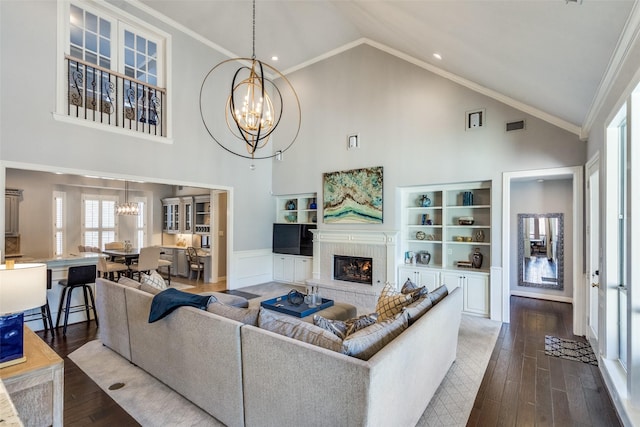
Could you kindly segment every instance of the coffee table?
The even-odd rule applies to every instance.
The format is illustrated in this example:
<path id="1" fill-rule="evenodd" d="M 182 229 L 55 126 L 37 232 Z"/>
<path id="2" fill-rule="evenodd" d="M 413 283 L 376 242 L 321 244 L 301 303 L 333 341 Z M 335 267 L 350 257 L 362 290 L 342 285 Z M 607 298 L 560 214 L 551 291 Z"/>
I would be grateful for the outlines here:
<path id="1" fill-rule="evenodd" d="M 282 313 L 301 318 L 306 317 L 317 312 L 325 309 L 334 305 L 334 301 L 329 299 L 322 298 L 322 303 L 311 308 L 307 303 L 302 303 L 299 305 L 292 304 L 289 300 L 289 294 L 281 296 L 260 302 L 262 307 Z"/>

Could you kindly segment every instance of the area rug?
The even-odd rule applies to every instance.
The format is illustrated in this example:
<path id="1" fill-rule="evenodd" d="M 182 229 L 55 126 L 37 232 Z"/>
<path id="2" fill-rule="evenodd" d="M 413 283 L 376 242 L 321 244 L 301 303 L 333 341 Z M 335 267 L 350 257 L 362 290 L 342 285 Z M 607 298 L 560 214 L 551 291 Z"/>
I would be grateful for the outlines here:
<path id="1" fill-rule="evenodd" d="M 180 290 L 184 290 L 192 288 L 196 287 L 195 286 L 187 284 L 180 283 L 173 280 L 172 279 L 171 286 L 169 287 L 174 288 Z"/>
<path id="2" fill-rule="evenodd" d="M 68 356 L 75 363 L 119 405 L 143 426 L 223 426 L 218 421 L 145 372 L 106 347 L 96 340 L 88 343 Z M 465 426 L 469 416 L 501 326 L 500 322 L 473 316 L 463 315 L 458 340 L 458 353 L 457 358 L 416 426 Z M 118 390 L 109 390 L 109 386 L 120 381 L 126 385 Z"/>
<path id="3" fill-rule="evenodd" d="M 597 358 L 588 342 L 578 341 L 545 335 L 545 354 L 548 355 L 581 362 L 598 366 Z"/>
<path id="4" fill-rule="evenodd" d="M 259 297 L 260 295 L 242 291 L 236 290 L 222 290 L 220 292 L 236 296 L 239 296 L 247 299 L 251 299 Z"/>

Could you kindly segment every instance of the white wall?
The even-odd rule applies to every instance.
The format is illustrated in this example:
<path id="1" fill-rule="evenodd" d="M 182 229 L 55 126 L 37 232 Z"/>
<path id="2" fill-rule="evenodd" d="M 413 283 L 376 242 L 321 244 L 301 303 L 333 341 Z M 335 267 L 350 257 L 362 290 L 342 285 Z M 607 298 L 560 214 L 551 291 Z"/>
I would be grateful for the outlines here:
<path id="1" fill-rule="evenodd" d="M 322 172 L 380 165 L 384 167 L 384 224 L 376 226 L 360 226 L 356 228 L 399 229 L 400 221 L 395 208 L 398 202 L 395 189 L 400 186 L 422 185 L 489 180 L 493 180 L 492 251 L 492 265 L 501 264 L 501 190 L 503 172 L 580 165 L 585 163 L 586 145 L 574 135 L 447 80 L 367 45 L 363 45 L 291 74 L 289 78 L 300 96 L 303 112 L 303 123 L 299 138 L 282 162 L 273 163 L 273 189 L 278 194 L 319 192 L 319 208 L 322 201 Z M 486 108 L 486 129 L 465 131 L 465 111 Z M 527 130 L 505 133 L 505 122 L 526 119 Z M 361 149 L 346 150 L 346 135 L 356 132 L 360 134 Z M 340 226 L 323 224 L 319 219 L 319 228 Z"/>
<path id="2" fill-rule="evenodd" d="M 271 248 L 271 226 L 274 216 L 271 197 L 271 160 L 259 161 L 255 171 L 249 171 L 250 161 L 232 156 L 221 149 L 206 132 L 199 113 L 198 98 L 201 82 L 206 74 L 223 56 L 205 45 L 136 10 L 131 4 L 123 3 L 123 7 L 171 35 L 171 89 L 173 139 L 167 144 L 76 125 L 55 120 L 52 114 L 56 104 L 56 79 L 60 77 L 56 65 L 57 56 L 64 53 L 57 51 L 57 2 L 36 0 L 27 2 L 0 1 L 0 40 L 1 45 L 0 84 L 0 160 L 5 167 L 26 164 L 46 170 L 53 168 L 77 171 L 91 171 L 98 174 L 138 177 L 153 182 L 228 188 L 233 188 L 233 251 Z"/>
<path id="3" fill-rule="evenodd" d="M 510 199 L 511 203 L 510 216 L 511 231 L 509 240 L 510 244 L 510 290 L 530 294 L 530 296 L 570 301 L 573 295 L 573 254 L 575 249 L 572 244 L 573 238 L 573 184 L 571 179 L 559 179 L 557 180 L 546 180 L 541 183 L 534 181 L 520 182 L 512 181 Z M 519 213 L 535 214 L 564 213 L 564 291 L 550 289 L 518 286 L 518 217 Z"/>

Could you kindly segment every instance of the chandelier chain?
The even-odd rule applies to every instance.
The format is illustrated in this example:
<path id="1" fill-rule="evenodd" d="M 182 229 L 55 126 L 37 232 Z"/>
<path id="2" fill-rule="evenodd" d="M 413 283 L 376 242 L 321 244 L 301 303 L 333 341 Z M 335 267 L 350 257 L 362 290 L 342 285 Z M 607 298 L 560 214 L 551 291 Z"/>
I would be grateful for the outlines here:
<path id="1" fill-rule="evenodd" d="M 253 10 L 252 31 L 252 60 L 255 60 L 256 56 L 255 55 L 255 25 L 256 19 L 255 21 L 256 11 L 256 4 L 255 0 L 253 0 Z"/>

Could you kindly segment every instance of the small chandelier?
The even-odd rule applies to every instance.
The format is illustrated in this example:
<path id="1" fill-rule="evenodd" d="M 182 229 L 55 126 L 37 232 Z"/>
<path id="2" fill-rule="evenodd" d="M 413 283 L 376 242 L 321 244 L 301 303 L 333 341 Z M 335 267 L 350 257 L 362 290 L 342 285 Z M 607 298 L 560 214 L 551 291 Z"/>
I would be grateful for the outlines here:
<path id="1" fill-rule="evenodd" d="M 253 0 L 252 54 L 251 58 L 235 58 L 222 61 L 209 71 L 202 84 L 200 94 L 200 111 L 203 123 L 210 136 L 225 150 L 240 157 L 255 159 L 263 159 L 275 157 L 290 148 L 297 137 L 300 128 L 301 116 L 299 100 L 293 87 L 283 74 L 273 67 L 257 59 L 255 55 L 255 0 Z M 203 109 L 203 104 L 214 101 L 215 95 L 204 95 L 205 85 L 213 74 L 218 75 L 226 74 L 228 79 L 232 74 L 230 90 L 226 98 L 225 113 L 224 119 L 228 129 L 239 142 L 233 139 L 234 144 L 227 144 L 222 135 L 211 130 L 220 128 L 212 121 L 210 127 L 207 123 L 216 114 L 208 114 Z M 288 96 L 286 100 L 295 103 L 297 112 L 297 123 L 291 122 L 290 129 L 295 129 L 293 136 L 289 138 L 278 139 L 285 142 L 269 150 L 257 152 L 266 147 L 272 134 L 284 118 L 283 114 L 285 95 L 275 83 L 265 75 L 265 70 L 281 80 Z"/>
<path id="2" fill-rule="evenodd" d="M 117 203 L 115 206 L 115 215 L 128 215 L 135 216 L 139 215 L 139 204 L 136 202 L 128 202 L 128 181 L 125 180 L 125 199 L 124 203 Z"/>

